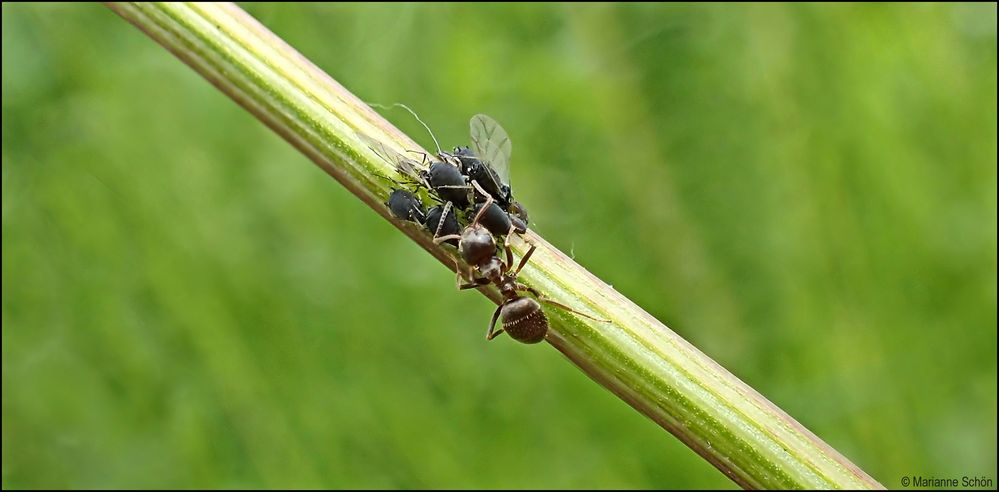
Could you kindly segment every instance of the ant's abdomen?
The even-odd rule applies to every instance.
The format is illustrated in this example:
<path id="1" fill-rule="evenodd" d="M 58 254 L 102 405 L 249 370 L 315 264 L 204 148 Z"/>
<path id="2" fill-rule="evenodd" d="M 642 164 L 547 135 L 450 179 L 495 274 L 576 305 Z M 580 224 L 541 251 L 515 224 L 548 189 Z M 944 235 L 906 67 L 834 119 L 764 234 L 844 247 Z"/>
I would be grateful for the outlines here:
<path id="1" fill-rule="evenodd" d="M 538 343 L 544 339 L 548 329 L 548 321 L 538 302 L 528 297 L 523 297 L 511 301 L 504 305 L 501 311 L 501 317 L 504 330 L 514 339 L 520 342 L 528 344 Z"/>

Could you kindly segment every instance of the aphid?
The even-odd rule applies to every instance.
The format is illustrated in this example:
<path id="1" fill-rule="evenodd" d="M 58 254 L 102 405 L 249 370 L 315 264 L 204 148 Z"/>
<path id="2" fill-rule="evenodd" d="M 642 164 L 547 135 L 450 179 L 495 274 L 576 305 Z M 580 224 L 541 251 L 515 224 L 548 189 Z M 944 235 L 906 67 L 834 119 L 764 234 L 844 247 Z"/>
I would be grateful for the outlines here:
<path id="1" fill-rule="evenodd" d="M 466 146 L 455 147 L 452 155 L 458 159 L 461 163 L 462 173 L 466 175 L 468 179 L 478 182 L 485 192 L 494 197 L 501 207 L 505 208 L 509 204 L 510 198 L 509 188 L 501 184 L 500 177 L 491 165 L 484 163 L 472 149 Z"/>
<path id="2" fill-rule="evenodd" d="M 424 211 L 423 201 L 415 194 L 406 190 L 398 189 L 393 189 L 386 203 L 393 216 L 399 219 L 415 222 L 422 225 L 436 237 L 457 234 L 461 231 L 453 206 L 449 202 L 433 207 L 428 211 Z M 453 239 L 445 242 L 457 247 L 458 241 Z"/>
<path id="3" fill-rule="evenodd" d="M 528 344 L 538 343 L 544 339 L 548 331 L 548 321 L 537 300 L 518 294 L 522 292 L 528 292 L 544 302 L 597 321 L 605 321 L 577 311 L 565 305 L 545 297 L 536 290 L 517 281 L 517 277 L 536 249 L 533 244 L 514 270 L 514 259 L 510 247 L 505 247 L 506 258 L 505 262 L 496 255 L 497 247 L 493 235 L 479 222 L 493 200 L 487 200 L 487 207 L 477 215 L 470 225 L 465 228 L 460 235 L 450 235 L 435 237 L 435 243 L 459 239 L 458 249 L 462 257 L 473 269 L 471 278 L 462 279 L 461 266 L 456 264 L 457 277 L 456 282 L 459 290 L 481 287 L 491 283 L 496 285 L 503 297 L 504 301 L 493 314 L 486 336 L 487 340 L 491 340 L 505 331 L 515 340 Z M 495 327 L 497 319 L 502 319 L 502 327 L 497 331 Z"/>
<path id="4" fill-rule="evenodd" d="M 393 189 L 385 204 L 395 218 L 416 222 L 422 224 L 426 222 L 427 217 L 422 200 L 416 194 L 404 189 Z"/>
<path id="5" fill-rule="evenodd" d="M 494 197 L 500 207 L 522 223 L 524 230 L 529 223 L 527 211 L 521 204 L 513 199 L 510 183 L 510 158 L 512 151 L 512 142 L 506 132 L 495 120 L 484 114 L 477 114 L 471 118 L 469 125 L 472 147 L 456 147 L 452 155 L 460 160 L 463 173 L 467 176 L 470 183 L 477 182 L 486 193 Z"/>
<path id="6" fill-rule="evenodd" d="M 478 156 L 483 167 L 488 168 L 487 172 L 476 170 L 474 164 L 467 170 L 466 174 L 485 175 L 490 175 L 498 178 L 497 184 L 499 201 L 503 209 L 520 218 L 527 224 L 528 218 L 526 209 L 513 199 L 510 177 L 510 158 L 512 151 L 512 142 L 504 129 L 494 120 L 485 114 L 477 114 L 470 119 L 470 135 L 472 143 L 472 148 Z"/>
<path id="7" fill-rule="evenodd" d="M 469 187 L 458 166 L 446 161 L 436 161 L 431 163 L 428 169 L 425 173 L 428 184 L 443 200 L 453 203 L 456 208 L 465 209 L 470 205 L 469 194 Z"/>
<path id="8" fill-rule="evenodd" d="M 528 226 L 518 217 L 503 210 L 496 200 L 482 188 L 478 182 L 473 180 L 472 184 L 477 191 L 485 197 L 485 201 L 475 205 L 470 212 L 470 216 L 477 217 L 477 221 L 481 224 L 491 233 L 498 236 L 501 235 L 505 237 L 504 245 L 508 246 L 511 233 L 525 234 Z"/>
<path id="9" fill-rule="evenodd" d="M 442 205 L 438 205 L 432 208 L 427 212 L 424 224 L 427 230 L 433 234 L 435 238 L 446 236 L 453 236 L 458 234 L 461 230 L 452 203 L 448 202 Z M 453 246 L 458 247 L 458 240 L 453 238 L 442 241 Z"/>
<path id="10" fill-rule="evenodd" d="M 493 235 L 508 235 L 513 232 L 520 234 L 526 233 L 527 227 L 520 218 L 513 215 L 505 211 L 494 201 L 488 205 L 484 202 L 475 204 L 470 212 L 471 216 L 476 216 L 482 211 L 480 223 L 488 229 Z"/>

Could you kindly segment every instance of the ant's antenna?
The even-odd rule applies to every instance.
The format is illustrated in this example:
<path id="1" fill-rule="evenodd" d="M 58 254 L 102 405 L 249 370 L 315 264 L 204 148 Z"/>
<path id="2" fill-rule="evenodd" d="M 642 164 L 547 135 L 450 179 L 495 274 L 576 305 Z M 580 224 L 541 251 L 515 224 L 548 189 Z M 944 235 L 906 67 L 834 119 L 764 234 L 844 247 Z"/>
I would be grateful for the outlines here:
<path id="1" fill-rule="evenodd" d="M 383 109 L 390 109 L 396 107 L 401 107 L 411 114 L 428 132 L 433 140 L 437 148 L 438 154 L 442 153 L 439 143 L 427 124 L 410 108 L 404 104 L 400 103 L 395 103 L 389 106 L 381 104 L 368 102 L 369 106 L 382 108 Z"/>

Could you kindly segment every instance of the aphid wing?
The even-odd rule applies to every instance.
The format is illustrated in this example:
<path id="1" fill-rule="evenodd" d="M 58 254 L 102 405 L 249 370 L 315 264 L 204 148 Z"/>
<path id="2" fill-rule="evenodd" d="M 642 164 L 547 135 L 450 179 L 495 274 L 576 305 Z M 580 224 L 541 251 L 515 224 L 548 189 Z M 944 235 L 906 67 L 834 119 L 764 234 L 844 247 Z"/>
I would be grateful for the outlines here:
<path id="1" fill-rule="evenodd" d="M 510 185 L 509 163 L 512 150 L 512 143 L 506 132 L 495 120 L 484 114 L 477 114 L 470 119 L 470 133 L 473 147 L 480 159 L 489 164 L 497 174 L 503 184 Z"/>
<path id="2" fill-rule="evenodd" d="M 359 139 L 363 142 L 382 159 L 394 166 L 397 171 L 407 177 L 420 182 L 420 166 L 418 162 L 401 154 L 387 146 L 382 142 L 362 133 L 356 133 Z"/>

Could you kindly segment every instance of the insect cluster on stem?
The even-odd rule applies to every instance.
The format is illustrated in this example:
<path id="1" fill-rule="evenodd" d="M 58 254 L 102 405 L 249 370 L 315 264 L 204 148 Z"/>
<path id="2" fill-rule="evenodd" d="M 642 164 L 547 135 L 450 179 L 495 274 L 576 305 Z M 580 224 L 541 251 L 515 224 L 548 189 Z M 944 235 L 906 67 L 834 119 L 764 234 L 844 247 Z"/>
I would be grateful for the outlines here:
<path id="1" fill-rule="evenodd" d="M 529 224 L 526 208 L 514 199 L 509 177 L 509 166 L 512 144 L 505 130 L 494 119 L 479 113 L 470 120 L 471 146 L 455 147 L 452 152 L 443 152 L 430 131 L 438 152 L 434 157 L 423 152 L 421 160 L 399 153 L 378 140 L 363 134 L 357 134 L 374 152 L 394 167 L 401 179 L 389 178 L 399 188 L 393 188 L 385 204 L 394 217 L 420 224 L 431 233 L 436 244 L 445 243 L 456 247 L 461 257 L 471 268 L 466 277 L 456 260 L 456 285 L 461 290 L 495 284 L 504 300 L 493 314 L 487 333 L 488 341 L 504 332 L 522 343 L 537 343 L 544 339 L 548 331 L 548 321 L 537 300 L 520 295 L 526 291 L 544 302 L 594 320 L 603 321 L 580 312 L 546 297 L 536 290 L 517 281 L 517 277 L 536 249 L 533 243 L 515 268 L 510 242 L 511 235 L 525 235 Z M 420 195 L 420 189 L 426 190 L 427 196 L 437 204 L 427 211 Z M 461 227 L 457 212 L 462 213 L 466 226 Z M 496 319 L 502 319 L 502 328 L 495 330 Z M 505 239 L 500 247 L 495 240 L 496 235 Z M 397 105 L 415 115 L 407 106 Z"/>

